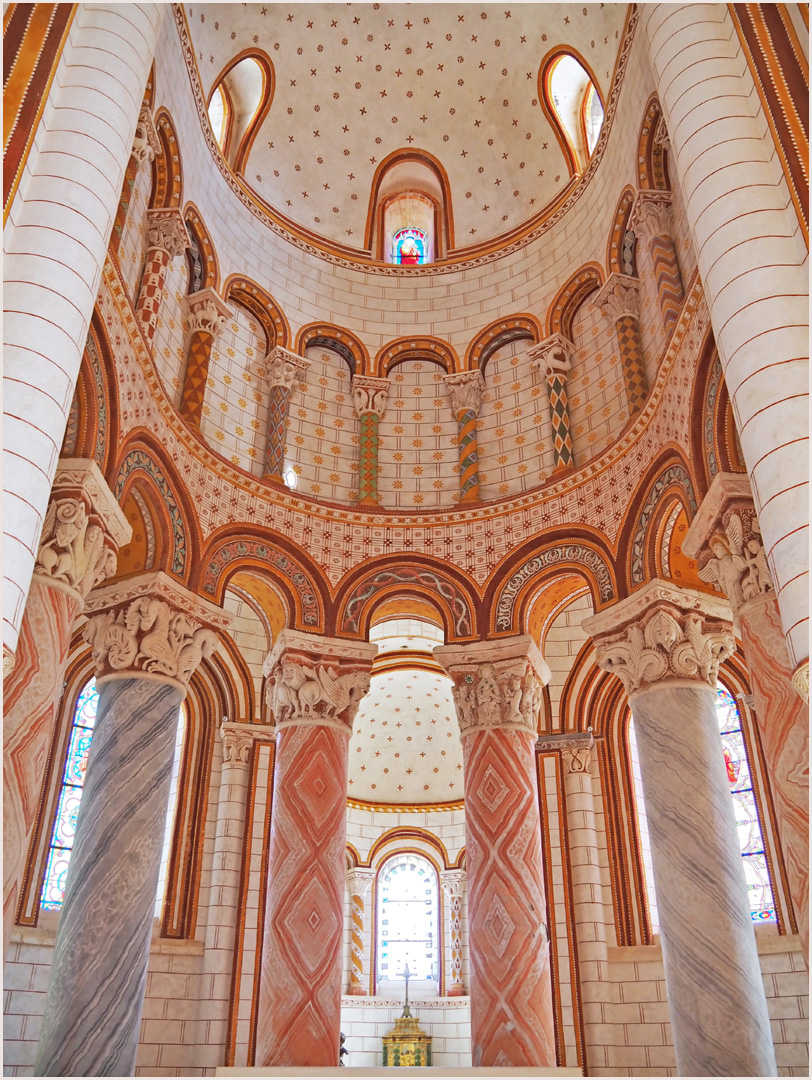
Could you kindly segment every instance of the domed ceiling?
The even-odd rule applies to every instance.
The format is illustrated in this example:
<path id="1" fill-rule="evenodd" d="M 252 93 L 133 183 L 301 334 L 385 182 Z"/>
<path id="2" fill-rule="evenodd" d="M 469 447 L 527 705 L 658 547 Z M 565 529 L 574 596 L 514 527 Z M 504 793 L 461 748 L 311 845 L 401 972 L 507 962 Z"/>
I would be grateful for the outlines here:
<path id="1" fill-rule="evenodd" d="M 257 134 L 245 168 L 245 181 L 281 216 L 308 233 L 348 249 L 364 249 L 371 192 L 377 168 L 389 155 L 404 149 L 433 156 L 448 176 L 456 250 L 489 241 L 531 220 L 566 189 L 571 179 L 557 138 L 538 101 L 541 60 L 555 47 L 571 48 L 586 61 L 606 102 L 628 10 L 627 4 L 498 4 L 361 4 L 191 4 L 184 8 L 205 96 L 238 54 L 259 48 L 271 58 L 275 74 L 273 100 Z"/>

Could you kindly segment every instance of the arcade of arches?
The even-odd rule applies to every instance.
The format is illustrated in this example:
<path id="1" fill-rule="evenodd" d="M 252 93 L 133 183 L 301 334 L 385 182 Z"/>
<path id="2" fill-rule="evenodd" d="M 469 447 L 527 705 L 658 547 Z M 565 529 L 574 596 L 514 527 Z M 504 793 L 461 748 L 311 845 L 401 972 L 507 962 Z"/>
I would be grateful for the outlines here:
<path id="1" fill-rule="evenodd" d="M 382 1039 L 400 1014 L 406 963 L 416 976 L 409 993 L 439 1067 L 543 1067 L 567 1075 L 807 1075 L 808 1063 L 807 5 L 506 4 L 110 5 L 5 5 L 4 641 L 4 1067 L 7 1075 L 213 1075 L 218 1068 L 334 1067 L 342 1031 L 350 1066 L 382 1066 Z"/>

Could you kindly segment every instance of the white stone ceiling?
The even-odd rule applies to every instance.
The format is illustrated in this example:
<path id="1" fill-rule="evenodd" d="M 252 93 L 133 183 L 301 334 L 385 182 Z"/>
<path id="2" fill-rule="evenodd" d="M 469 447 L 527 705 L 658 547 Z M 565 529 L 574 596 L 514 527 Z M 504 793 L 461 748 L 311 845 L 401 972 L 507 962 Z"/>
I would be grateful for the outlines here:
<path id="1" fill-rule="evenodd" d="M 575 48 L 591 66 L 606 100 L 627 11 L 627 4 L 511 4 L 506 0 L 499 4 L 193 4 L 184 6 L 206 95 L 230 60 L 245 49 L 260 48 L 270 56 L 276 74 L 272 106 L 257 136 L 245 170 L 246 181 L 279 212 L 307 230 L 348 247 L 362 248 L 375 166 L 397 149 L 425 150 L 439 160 L 449 179 L 457 249 L 494 238 L 532 218 L 570 182 L 563 154 L 538 101 L 539 64 L 554 45 Z"/>

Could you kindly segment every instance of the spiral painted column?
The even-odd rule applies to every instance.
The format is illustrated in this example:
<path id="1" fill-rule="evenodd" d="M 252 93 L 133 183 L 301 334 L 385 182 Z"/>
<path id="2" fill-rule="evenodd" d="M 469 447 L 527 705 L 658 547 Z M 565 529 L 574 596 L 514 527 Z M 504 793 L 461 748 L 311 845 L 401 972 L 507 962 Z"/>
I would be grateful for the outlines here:
<path id="1" fill-rule="evenodd" d="M 143 275 L 135 308 L 136 319 L 148 344 L 152 345 L 157 328 L 158 317 L 163 299 L 168 264 L 171 259 L 183 253 L 188 245 L 188 237 L 180 209 L 152 209 L 147 212 L 148 224 L 148 247 Z"/>
<path id="2" fill-rule="evenodd" d="M 639 321 L 639 279 L 624 274 L 612 273 L 593 301 L 600 309 L 604 316 L 610 318 L 614 324 L 616 332 L 630 418 L 641 410 L 648 394 L 648 383 L 643 358 Z"/>
<path id="3" fill-rule="evenodd" d="M 357 867 L 347 871 L 347 885 L 350 897 L 352 918 L 351 937 L 351 958 L 350 985 L 346 993 L 356 996 L 367 996 L 368 973 L 366 969 L 365 957 L 367 953 L 365 946 L 365 907 L 375 876 L 374 869 Z"/>
<path id="4" fill-rule="evenodd" d="M 139 1034 L 179 710 L 191 677 L 202 659 L 212 655 L 220 644 L 216 630 L 224 630 L 231 620 L 222 611 L 159 572 L 146 574 L 95 590 L 86 600 L 85 613 L 90 617 L 84 633 L 93 650 L 99 694 L 98 710 L 54 952 L 53 963 L 35 1069 L 38 1076 L 132 1076 Z"/>
<path id="5" fill-rule="evenodd" d="M 672 197 L 669 191 L 639 190 L 636 195 L 629 220 L 628 229 L 648 243 L 661 313 L 667 338 L 672 335 L 682 309 L 684 294 L 672 231 L 671 211 Z"/>
<path id="6" fill-rule="evenodd" d="M 566 385 L 566 378 L 571 366 L 571 358 L 575 348 L 573 343 L 559 334 L 554 334 L 529 350 L 528 354 L 532 368 L 540 373 L 547 380 L 554 459 L 554 474 L 573 469 L 574 459 Z"/>
<path id="7" fill-rule="evenodd" d="M 440 881 L 447 903 L 449 938 L 446 948 L 447 960 L 446 969 L 447 973 L 446 996 L 453 997 L 465 995 L 462 960 L 462 901 L 466 879 L 466 871 L 461 869 L 440 871 Z"/>
<path id="8" fill-rule="evenodd" d="M 263 477 L 278 483 L 284 483 L 284 466 L 290 399 L 295 386 L 310 367 L 310 361 L 277 345 L 253 370 L 260 379 L 270 384 L 268 436 Z"/>
<path id="9" fill-rule="evenodd" d="M 453 693 L 462 736 L 464 759 L 472 1049 L 474 1067 L 513 1067 L 556 1066 L 548 933 L 545 923 L 546 911 L 535 744 L 543 684 L 549 679 L 549 670 L 530 637 L 519 637 L 435 648 L 434 655 L 454 682 Z"/>
<path id="10" fill-rule="evenodd" d="M 360 505 L 378 505 L 378 431 L 379 421 L 384 417 L 390 383 L 388 379 L 383 379 L 366 376 L 355 376 L 352 383 L 353 399 L 360 426 L 359 471 L 359 493 L 358 500 Z"/>
<path id="11" fill-rule="evenodd" d="M 94 460 L 62 458 L 58 465 L 20 633 L 15 669 L 4 679 L 3 932 L 4 957 L 16 915 L 26 860 L 37 813 L 47 758 L 61 692 L 73 626 L 89 591 L 115 573 L 118 548 L 129 540 L 132 530 Z"/>
<path id="12" fill-rule="evenodd" d="M 180 415 L 195 427 L 200 428 L 211 353 L 215 339 L 233 313 L 214 289 L 207 288 L 187 296 L 189 330 L 191 334 L 186 370 L 180 406 Z"/>
<path id="13" fill-rule="evenodd" d="M 583 628 L 595 639 L 597 666 L 621 677 L 634 719 L 651 844 L 669 1010 L 678 1071 L 681 1076 L 775 1076 L 776 1068 L 770 1024 L 724 758 L 719 741 L 715 687 L 719 664 L 735 650 L 728 603 L 723 599 L 653 579 L 626 599 L 584 621 Z"/>
<path id="14" fill-rule="evenodd" d="M 730 602 L 736 632 L 742 642 L 755 704 L 755 710 L 775 811 L 775 819 L 801 942 L 808 965 L 809 920 L 809 709 L 793 687 L 791 666 L 781 626 L 773 582 L 767 563 L 749 483 L 745 475 L 719 473 L 714 479 L 683 541 L 682 552 L 700 563 L 700 575 L 719 584 Z"/>
<path id="15" fill-rule="evenodd" d="M 284 629 L 264 664 L 277 735 L 267 889 L 258 1007 L 256 1064 L 271 1067 L 338 1066 L 344 917 L 347 774 L 349 740 L 357 707 L 369 688 L 371 667 L 377 646 L 324 637 Z"/>
<path id="16" fill-rule="evenodd" d="M 110 241 L 109 250 L 117 255 L 119 251 L 132 197 L 132 193 L 137 175 L 141 167 L 152 162 L 155 156 L 162 152 L 161 146 L 150 110 L 146 106 L 142 106 L 137 125 L 131 155 L 124 176 L 124 181 L 121 196 L 117 210 Z"/>
<path id="17" fill-rule="evenodd" d="M 460 487 L 459 503 L 463 504 L 480 501 L 480 486 L 477 441 L 477 421 L 484 388 L 484 380 L 480 372 L 476 370 L 447 375 L 443 380 L 450 394 L 452 408 L 458 424 Z"/>

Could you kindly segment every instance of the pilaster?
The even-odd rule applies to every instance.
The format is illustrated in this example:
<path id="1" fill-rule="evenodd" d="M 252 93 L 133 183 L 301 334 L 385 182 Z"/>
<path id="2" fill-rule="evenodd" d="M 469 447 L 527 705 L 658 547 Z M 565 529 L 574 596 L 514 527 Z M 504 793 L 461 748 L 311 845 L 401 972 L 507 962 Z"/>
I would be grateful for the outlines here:
<path id="1" fill-rule="evenodd" d="M 452 409 L 458 425 L 459 464 L 460 472 L 460 493 L 459 502 L 463 504 L 480 501 L 480 487 L 478 457 L 477 425 L 484 389 L 484 378 L 479 370 L 454 373 L 443 377 L 443 381 L 450 395 Z"/>

